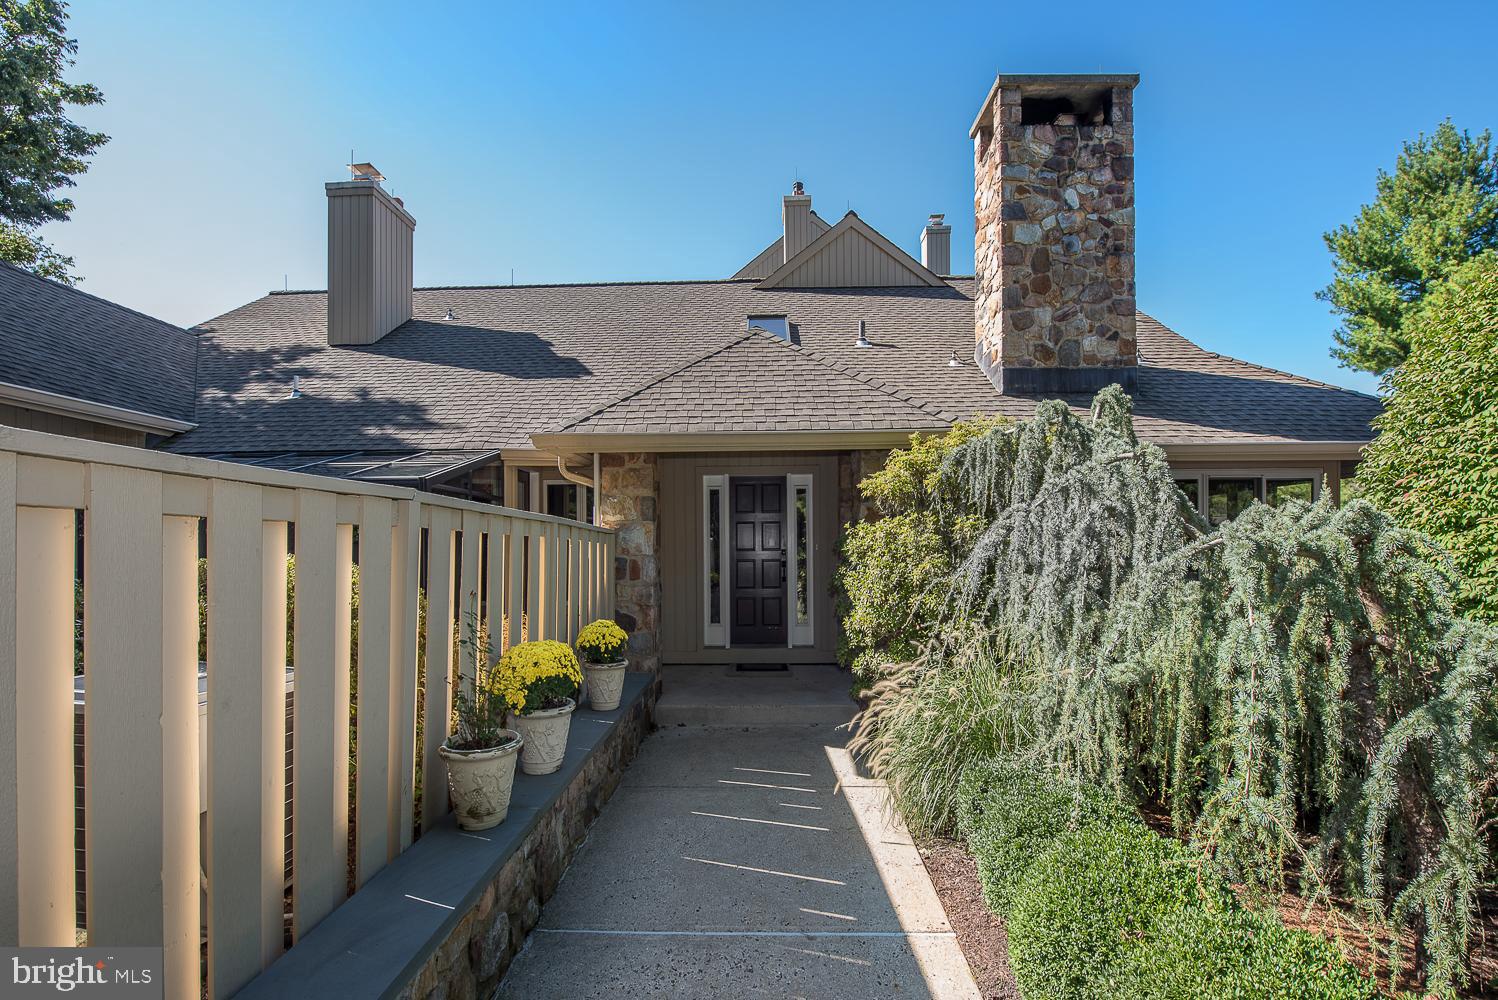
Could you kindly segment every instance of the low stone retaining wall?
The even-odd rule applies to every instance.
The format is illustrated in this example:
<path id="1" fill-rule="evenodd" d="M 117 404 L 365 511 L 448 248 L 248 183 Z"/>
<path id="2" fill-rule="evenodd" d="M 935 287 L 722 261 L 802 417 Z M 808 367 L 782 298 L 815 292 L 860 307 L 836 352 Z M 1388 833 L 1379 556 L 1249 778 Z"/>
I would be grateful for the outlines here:
<path id="1" fill-rule="evenodd" d="M 545 776 L 517 775 L 509 816 L 499 827 L 476 835 L 458 830 L 450 815 L 383 870 L 237 996 L 241 998 L 399 998 L 403 1000 L 473 1000 L 491 995 L 558 885 L 572 857 L 650 729 L 660 681 L 653 675 L 630 673 L 620 709 L 604 713 L 581 710 L 574 714 L 565 762 L 557 773 Z"/>

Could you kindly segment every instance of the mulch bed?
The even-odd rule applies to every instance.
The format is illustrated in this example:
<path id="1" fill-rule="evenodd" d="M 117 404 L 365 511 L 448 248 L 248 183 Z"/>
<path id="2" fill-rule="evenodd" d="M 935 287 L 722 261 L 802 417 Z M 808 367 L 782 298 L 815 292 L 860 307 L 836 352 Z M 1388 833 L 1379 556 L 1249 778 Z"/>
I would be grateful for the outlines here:
<path id="1" fill-rule="evenodd" d="M 975 863 L 960 842 L 944 838 L 918 840 L 917 847 L 984 1000 L 1018 1000 L 1020 994 L 1008 962 L 1007 934 L 1002 919 L 989 910 L 983 899 L 981 885 Z"/>

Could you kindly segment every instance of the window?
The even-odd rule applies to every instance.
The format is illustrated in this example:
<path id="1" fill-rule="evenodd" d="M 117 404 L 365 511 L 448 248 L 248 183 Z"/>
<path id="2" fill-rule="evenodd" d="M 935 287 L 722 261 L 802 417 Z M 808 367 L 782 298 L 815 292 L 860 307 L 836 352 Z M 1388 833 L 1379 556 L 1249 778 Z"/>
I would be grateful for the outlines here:
<path id="1" fill-rule="evenodd" d="M 783 341 L 790 341 L 790 331 L 787 315 L 752 315 L 748 317 L 747 326 L 749 330 L 760 330 L 770 334 Z"/>
<path id="2" fill-rule="evenodd" d="M 1276 506 L 1290 500 L 1314 501 L 1320 494 L 1321 480 L 1315 473 L 1298 470 L 1247 471 L 1224 470 L 1177 474 L 1176 483 L 1191 504 L 1208 518 L 1210 524 L 1217 525 L 1235 517 L 1257 500 Z"/>
<path id="3" fill-rule="evenodd" d="M 813 612 L 815 607 L 814 572 L 814 549 L 811 542 L 813 519 L 812 477 L 810 474 L 792 474 L 787 477 L 787 486 L 790 498 L 789 510 L 791 541 L 790 551 L 793 563 L 789 577 L 793 584 L 793 592 L 788 595 L 791 608 L 791 625 L 789 641 L 792 646 L 809 646 L 814 644 Z"/>
<path id="4" fill-rule="evenodd" d="M 705 646 L 727 647 L 729 643 L 725 608 L 727 597 L 721 570 L 727 563 L 727 539 L 723 524 L 726 476 L 703 476 L 703 627 L 703 641 Z"/>

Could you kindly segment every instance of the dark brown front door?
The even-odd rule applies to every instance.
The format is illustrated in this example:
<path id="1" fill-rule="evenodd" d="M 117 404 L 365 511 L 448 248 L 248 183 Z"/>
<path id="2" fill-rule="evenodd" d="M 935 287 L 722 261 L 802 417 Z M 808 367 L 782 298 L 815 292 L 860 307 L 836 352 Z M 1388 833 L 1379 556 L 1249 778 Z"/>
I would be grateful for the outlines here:
<path id="1" fill-rule="evenodd" d="M 771 644 L 786 645 L 786 624 L 785 478 L 735 478 L 731 478 L 732 609 L 731 640 L 733 645 Z"/>

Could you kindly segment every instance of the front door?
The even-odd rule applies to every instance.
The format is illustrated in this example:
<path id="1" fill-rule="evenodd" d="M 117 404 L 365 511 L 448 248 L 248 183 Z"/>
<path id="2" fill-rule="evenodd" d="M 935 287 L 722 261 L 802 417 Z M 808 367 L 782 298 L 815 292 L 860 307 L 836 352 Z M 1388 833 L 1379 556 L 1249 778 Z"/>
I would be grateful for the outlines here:
<path id="1" fill-rule="evenodd" d="M 770 644 L 784 646 L 787 640 L 786 617 L 785 477 L 760 478 L 734 477 L 730 479 L 731 507 L 732 616 L 731 623 L 731 641 L 733 645 Z"/>

